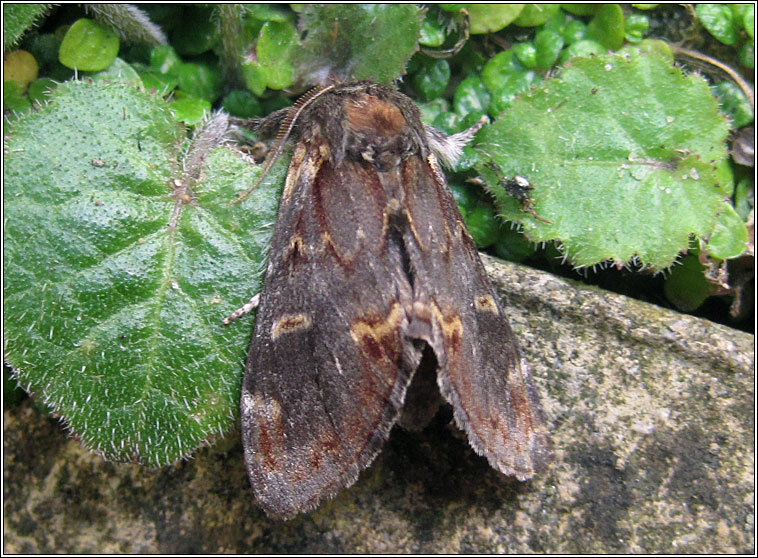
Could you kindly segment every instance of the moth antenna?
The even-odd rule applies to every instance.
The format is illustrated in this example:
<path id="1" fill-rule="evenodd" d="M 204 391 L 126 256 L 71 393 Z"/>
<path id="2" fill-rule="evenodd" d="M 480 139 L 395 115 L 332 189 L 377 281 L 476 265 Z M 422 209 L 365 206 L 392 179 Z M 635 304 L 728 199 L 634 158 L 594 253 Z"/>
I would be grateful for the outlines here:
<path id="1" fill-rule="evenodd" d="M 298 118 L 304 109 L 308 106 L 317 98 L 335 87 L 333 84 L 325 87 L 320 86 L 312 89 L 296 101 L 281 124 L 272 148 L 267 155 L 263 164 L 263 170 L 251 188 L 247 191 L 238 195 L 237 199 L 232 202 L 232 204 L 238 203 L 244 200 L 248 195 L 254 191 L 267 175 L 271 168 L 283 151 L 284 145 L 290 134 Z"/>

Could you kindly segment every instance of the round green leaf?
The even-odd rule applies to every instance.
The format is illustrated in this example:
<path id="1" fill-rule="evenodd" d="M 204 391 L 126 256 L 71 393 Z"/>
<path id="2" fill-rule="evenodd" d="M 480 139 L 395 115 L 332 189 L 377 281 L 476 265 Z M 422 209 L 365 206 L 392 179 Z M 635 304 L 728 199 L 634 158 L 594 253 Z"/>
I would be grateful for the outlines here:
<path id="1" fill-rule="evenodd" d="M 649 28 L 650 24 L 649 19 L 646 15 L 634 13 L 629 15 L 625 22 L 625 36 L 627 41 L 635 43 L 641 41 L 644 34 Z"/>
<path id="2" fill-rule="evenodd" d="M 192 96 L 185 96 L 177 97 L 170 105 L 171 111 L 177 121 L 192 126 L 202 121 L 206 114 L 210 112 L 212 107 L 209 101 Z"/>
<path id="3" fill-rule="evenodd" d="M 587 38 L 596 41 L 609 50 L 617 50 L 622 46 L 624 39 L 624 30 L 625 26 L 623 12 L 618 4 L 604 4 L 587 26 Z"/>
<path id="4" fill-rule="evenodd" d="M 746 32 L 750 39 L 754 39 L 755 13 L 755 4 L 748 4 L 743 13 L 743 26 Z"/>
<path id="5" fill-rule="evenodd" d="M 719 103 L 723 111 L 731 117 L 734 128 L 740 128 L 754 121 L 753 107 L 740 88 L 730 81 L 725 81 L 712 86 L 713 93 L 718 97 Z"/>
<path id="6" fill-rule="evenodd" d="M 532 69 L 536 67 L 537 63 L 537 50 L 534 44 L 529 41 L 525 41 L 516 44 L 512 49 L 519 61 L 525 68 Z"/>
<path id="7" fill-rule="evenodd" d="M 480 77 L 476 76 L 469 76 L 460 83 L 455 92 L 453 105 L 456 113 L 464 117 L 473 111 L 481 113 L 486 112 L 490 102 L 491 96 Z"/>
<path id="8" fill-rule="evenodd" d="M 215 101 L 220 95 L 222 87 L 222 79 L 218 69 L 203 63 L 182 63 L 175 72 L 178 82 L 178 88 L 189 96 L 195 97 L 199 99 L 203 99 L 211 103 Z"/>
<path id="9" fill-rule="evenodd" d="M 41 68 L 45 68 L 46 66 L 58 63 L 58 53 L 60 42 L 56 39 L 52 33 L 44 33 L 31 36 L 24 43 L 26 48 L 35 58 Z"/>
<path id="10" fill-rule="evenodd" d="M 439 98 L 430 102 L 419 105 L 419 110 L 420 108 L 422 123 L 431 124 L 437 117 L 441 113 L 449 111 L 449 104 L 447 100 L 443 98 Z"/>
<path id="11" fill-rule="evenodd" d="M 151 49 L 150 58 L 150 65 L 152 69 L 162 74 L 174 73 L 178 71 L 182 63 L 181 59 L 174 48 L 169 45 L 160 45 Z"/>
<path id="12" fill-rule="evenodd" d="M 441 112 L 434 120 L 432 124 L 434 127 L 449 134 L 452 134 L 462 130 L 462 124 L 461 126 L 462 117 L 458 114 L 454 112 Z"/>
<path id="13" fill-rule="evenodd" d="M 729 45 L 736 45 L 739 35 L 733 17 L 733 13 L 729 5 L 725 4 L 698 4 L 695 8 L 698 18 L 704 27 L 717 39 L 724 44 Z"/>
<path id="14" fill-rule="evenodd" d="M 15 50 L 4 56 L 3 71 L 3 77 L 4 81 L 13 81 L 19 84 L 22 90 L 25 90 L 29 84 L 37 78 L 38 72 L 38 65 L 33 55 L 25 50 Z"/>
<path id="15" fill-rule="evenodd" d="M 253 18 L 263 21 L 290 21 L 292 13 L 286 9 L 286 4 L 283 6 L 271 4 L 242 4 L 247 14 Z M 289 7 L 294 9 L 293 4 Z"/>
<path id="16" fill-rule="evenodd" d="M 3 105 L 4 111 L 22 112 L 31 109 L 31 103 L 27 96 L 25 96 L 22 88 L 16 81 L 5 81 L 3 87 Z"/>
<path id="17" fill-rule="evenodd" d="M 673 303 L 676 307 L 685 312 L 691 312 L 698 308 L 710 294 L 710 286 L 704 274 L 704 268 L 696 255 L 689 254 L 681 258 L 678 265 L 674 266 L 664 285 L 664 293 L 667 299 Z"/>
<path id="18" fill-rule="evenodd" d="M 422 24 L 418 41 L 420 45 L 428 47 L 438 47 L 442 45 L 446 38 L 446 34 L 445 29 L 435 17 L 431 17 L 427 15 Z"/>
<path id="19" fill-rule="evenodd" d="M 721 207 L 717 217 L 716 225 L 706 245 L 706 250 L 710 256 L 720 259 L 726 259 L 735 258 L 743 254 L 746 250 L 748 239 L 748 231 L 745 224 L 730 203 L 724 202 Z"/>
<path id="20" fill-rule="evenodd" d="M 476 207 L 479 202 L 479 197 L 475 189 L 467 184 L 460 184 L 452 181 L 449 186 L 454 199 L 462 215 L 466 215 Z"/>
<path id="21" fill-rule="evenodd" d="M 476 164 L 480 162 L 479 152 L 473 148 L 468 146 L 464 146 L 461 157 L 459 159 L 455 167 L 455 172 L 460 173 L 473 169 Z"/>
<path id="22" fill-rule="evenodd" d="M 224 98 L 222 105 L 225 111 L 234 116 L 242 118 L 251 118 L 261 116 L 262 112 L 262 108 L 260 103 L 257 98 L 248 91 L 239 90 L 235 90 L 228 93 Z"/>
<path id="23" fill-rule="evenodd" d="M 46 102 L 51 92 L 58 84 L 57 82 L 49 78 L 39 78 L 29 85 L 28 96 L 30 101 L 38 103 Z"/>
<path id="24" fill-rule="evenodd" d="M 563 38 L 559 33 L 549 30 L 544 29 L 537 32 L 534 39 L 534 45 L 536 49 L 536 67 L 540 69 L 548 69 L 555 63 L 564 44 Z"/>
<path id="25" fill-rule="evenodd" d="M 560 61 L 565 62 L 576 57 L 588 57 L 597 56 L 605 53 L 606 49 L 599 43 L 593 40 L 586 39 L 575 42 L 563 50 L 560 56 Z"/>
<path id="26" fill-rule="evenodd" d="M 502 87 L 503 83 L 511 74 L 523 71 L 524 67 L 517 59 L 513 50 L 509 50 L 498 53 L 489 60 L 481 72 L 481 78 L 488 90 L 492 93 Z"/>
<path id="27" fill-rule="evenodd" d="M 587 27 L 585 23 L 579 20 L 572 20 L 566 24 L 566 26 L 563 32 L 563 37 L 566 44 L 571 45 L 586 38 L 586 29 Z"/>
<path id="28" fill-rule="evenodd" d="M 491 208 L 486 206 L 480 206 L 472 208 L 464 217 L 464 221 L 471 236 L 478 248 L 485 248 L 495 242 L 497 236 L 498 224 Z"/>
<path id="29" fill-rule="evenodd" d="M 277 90 L 293 85 L 295 77 L 295 70 L 292 57 L 298 41 L 296 29 L 292 23 L 288 22 L 268 21 L 262 26 L 256 47 L 256 53 L 258 62 L 263 70 L 267 87 Z"/>
<path id="30" fill-rule="evenodd" d="M 525 4 L 518 16 L 513 22 L 513 24 L 522 27 L 533 27 L 541 25 L 548 21 L 560 11 L 560 4 Z"/>
<path id="31" fill-rule="evenodd" d="M 524 235 L 514 228 L 511 223 L 506 223 L 501 221 L 499 224 L 496 238 L 494 246 L 494 250 L 497 256 L 503 259 L 516 262 L 520 262 L 531 256 L 535 251 L 535 244 L 525 239 Z"/>
<path id="32" fill-rule="evenodd" d="M 413 76 L 413 83 L 415 88 L 422 100 L 429 101 L 440 97 L 445 90 L 448 84 L 451 75 L 449 63 L 445 60 L 441 59 L 430 59 L 419 68 Z"/>
<path id="33" fill-rule="evenodd" d="M 64 66 L 81 71 L 99 71 L 108 67 L 116 58 L 119 48 L 119 38 L 112 30 L 89 19 L 79 19 L 69 28 L 64 37 L 59 50 L 59 60 Z"/>
<path id="34" fill-rule="evenodd" d="M 510 24 L 519 16 L 525 5 L 523 4 L 464 4 L 463 6 L 469 12 L 470 24 L 470 32 L 473 34 L 479 34 L 492 33 L 501 30 Z"/>
<path id="35" fill-rule="evenodd" d="M 589 3 L 581 3 L 579 4 L 561 4 L 562 9 L 574 15 L 581 16 L 588 16 L 593 15 L 597 12 L 599 8 L 599 4 Z"/>

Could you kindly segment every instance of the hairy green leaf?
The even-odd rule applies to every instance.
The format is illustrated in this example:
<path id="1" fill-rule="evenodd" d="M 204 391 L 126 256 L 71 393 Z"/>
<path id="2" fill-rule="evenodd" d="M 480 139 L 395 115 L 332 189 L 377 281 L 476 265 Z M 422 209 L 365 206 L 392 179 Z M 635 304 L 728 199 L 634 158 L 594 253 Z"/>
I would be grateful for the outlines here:
<path id="1" fill-rule="evenodd" d="M 52 4 L 6 4 L 4 3 L 2 7 L 3 11 L 3 24 L 4 50 L 9 50 L 16 45 L 25 32 L 44 16 L 45 12 L 53 6 Z"/>
<path id="2" fill-rule="evenodd" d="M 343 80 L 352 79 L 371 79 L 377 82 L 388 84 L 403 74 L 405 65 L 417 48 L 417 41 L 423 20 L 423 11 L 413 4 L 312 4 L 306 6 L 301 13 L 300 28 L 308 34 L 303 44 L 303 51 L 298 53 L 299 69 L 298 75 L 303 76 L 306 83 L 324 83 L 329 76 L 337 77 Z"/>
<path id="3" fill-rule="evenodd" d="M 480 132 L 478 147 L 483 153 L 483 160 L 495 160 L 506 176 L 523 175 L 535 185 L 531 194 L 537 215 L 553 223 L 538 221 L 500 188 L 493 188 L 499 211 L 509 220 L 521 222 L 527 237 L 534 241 L 559 240 L 571 261 L 578 266 L 590 266 L 608 259 L 621 266 L 636 257 L 642 265 L 660 269 L 671 265 L 679 252 L 687 249 L 690 233 L 704 239 L 714 232 L 724 199 L 732 190 L 725 143 L 729 128 L 704 80 L 696 75 L 685 76 L 658 55 L 637 52 L 575 60 L 560 75 L 515 101 L 493 125 Z M 491 185 L 498 179 L 484 162 L 477 167 Z"/>
<path id="4" fill-rule="evenodd" d="M 5 284 L 4 327 L 6 357 L 24 387 L 52 408 L 83 443 L 112 460 L 136 461 L 155 466 L 174 461 L 232 427 L 237 408 L 249 322 L 223 327 L 221 320 L 258 290 L 276 208 L 283 164 L 242 203 L 231 205 L 237 192 L 249 189 L 259 170 L 223 142 L 226 120 L 221 115 L 199 130 L 190 142 L 162 98 L 119 84 L 69 82 L 56 87 L 50 103 L 16 121 L 7 133 L 5 168 Z"/>

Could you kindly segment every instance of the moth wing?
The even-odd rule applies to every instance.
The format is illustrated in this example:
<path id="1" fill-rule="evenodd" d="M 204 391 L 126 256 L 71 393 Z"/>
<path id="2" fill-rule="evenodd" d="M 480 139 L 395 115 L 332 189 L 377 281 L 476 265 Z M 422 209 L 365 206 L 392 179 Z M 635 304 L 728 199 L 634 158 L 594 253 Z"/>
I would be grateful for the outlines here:
<path id="1" fill-rule="evenodd" d="M 248 471 L 257 499 L 268 515 L 284 519 L 315 507 L 320 499 L 330 497 L 356 480 L 358 473 L 370 463 L 395 424 L 411 376 L 420 358 L 420 353 L 403 335 L 407 320 L 397 294 L 410 291 L 397 267 L 403 265 L 394 245 L 378 242 L 384 228 L 382 206 L 358 179 L 362 166 L 345 162 L 335 170 L 328 158 L 321 155 L 317 141 L 297 145 L 283 194 L 243 383 L 241 405 L 242 436 Z"/>
<path id="2" fill-rule="evenodd" d="M 414 307 L 417 311 L 410 327 L 411 333 L 427 342 L 433 349 L 438 362 L 438 385 L 443 396 L 453 407 L 457 424 L 465 431 L 473 448 L 501 472 L 524 480 L 545 469 L 552 457 L 550 440 L 533 378 L 505 314 L 502 304 L 485 271 L 475 246 L 464 225 L 458 209 L 435 159 L 430 157 L 422 164 L 420 159 L 411 159 L 406 173 L 416 176 L 413 198 L 408 204 L 409 229 L 405 236 L 405 241 L 416 276 Z M 431 226 L 436 222 L 446 226 Z"/>

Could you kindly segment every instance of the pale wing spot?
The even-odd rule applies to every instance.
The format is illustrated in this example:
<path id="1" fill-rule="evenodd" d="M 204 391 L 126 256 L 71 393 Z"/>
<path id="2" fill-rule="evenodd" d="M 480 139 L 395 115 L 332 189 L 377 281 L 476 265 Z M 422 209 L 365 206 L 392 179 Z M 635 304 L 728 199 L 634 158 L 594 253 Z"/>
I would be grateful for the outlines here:
<path id="1" fill-rule="evenodd" d="M 457 311 L 445 312 L 438 307 L 436 303 L 431 306 L 432 308 L 435 319 L 441 328 L 444 335 L 449 338 L 457 341 L 463 336 L 463 323 Z"/>
<path id="2" fill-rule="evenodd" d="M 304 168 L 303 161 L 307 151 L 306 147 L 303 143 L 299 143 L 295 149 L 290 164 L 290 169 L 287 174 L 283 194 L 283 203 L 288 203 Z"/>
<path id="3" fill-rule="evenodd" d="M 487 311 L 491 312 L 495 314 L 499 314 L 499 310 L 495 301 L 490 295 L 484 295 L 482 296 L 477 296 L 475 299 L 475 306 L 477 310 L 482 311 Z"/>
<path id="4" fill-rule="evenodd" d="M 312 325 L 309 316 L 302 314 L 284 315 L 273 325 L 271 335 L 273 341 L 281 335 L 293 332 L 302 329 L 308 329 Z"/>
<path id="5" fill-rule="evenodd" d="M 358 321 L 351 327 L 351 335 L 354 341 L 358 342 L 362 338 L 368 336 L 378 340 L 388 335 L 393 335 L 397 330 L 400 324 L 403 314 L 402 309 L 398 303 L 394 303 L 386 319 L 372 323 L 368 321 Z"/>
<path id="6" fill-rule="evenodd" d="M 244 415 L 250 416 L 265 417 L 270 423 L 277 424 L 281 423 L 282 413 L 282 408 L 280 402 L 272 398 L 263 396 L 260 392 L 250 393 L 245 391 L 242 396 L 241 407 Z"/>

